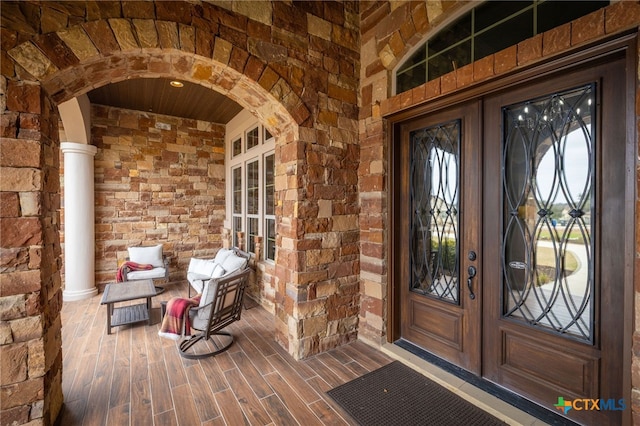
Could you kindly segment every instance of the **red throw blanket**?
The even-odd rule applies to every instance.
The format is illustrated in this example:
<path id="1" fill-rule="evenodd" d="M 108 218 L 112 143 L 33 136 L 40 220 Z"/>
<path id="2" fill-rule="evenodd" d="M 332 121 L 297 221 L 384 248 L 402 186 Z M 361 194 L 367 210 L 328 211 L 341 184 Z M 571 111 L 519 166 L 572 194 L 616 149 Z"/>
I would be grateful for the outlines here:
<path id="1" fill-rule="evenodd" d="M 183 334 L 183 325 L 184 327 L 184 335 L 190 335 L 190 325 L 188 315 L 185 315 L 191 307 L 199 305 L 201 295 L 197 295 L 190 299 L 180 298 L 174 297 L 168 301 L 165 315 L 162 321 L 161 327 L 159 332 L 159 336 L 174 340 L 178 340 Z"/>
<path id="2" fill-rule="evenodd" d="M 123 282 L 126 272 L 131 271 L 149 270 L 153 269 L 153 265 L 149 264 L 142 264 L 130 261 L 125 261 L 120 267 L 117 272 L 116 277 L 116 282 Z"/>

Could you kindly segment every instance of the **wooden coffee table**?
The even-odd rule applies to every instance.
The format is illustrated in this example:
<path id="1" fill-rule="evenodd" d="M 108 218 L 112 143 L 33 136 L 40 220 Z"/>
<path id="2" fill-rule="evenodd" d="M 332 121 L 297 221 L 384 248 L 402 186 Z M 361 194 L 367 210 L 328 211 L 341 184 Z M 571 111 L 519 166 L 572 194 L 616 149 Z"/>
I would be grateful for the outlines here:
<path id="1" fill-rule="evenodd" d="M 136 280 L 106 285 L 100 304 L 107 304 L 107 332 L 111 335 L 111 328 L 118 326 L 145 321 L 149 324 L 151 305 L 151 298 L 157 294 L 152 280 Z M 137 299 L 146 299 L 146 303 L 118 307 L 114 307 L 115 303 L 134 300 Z"/>

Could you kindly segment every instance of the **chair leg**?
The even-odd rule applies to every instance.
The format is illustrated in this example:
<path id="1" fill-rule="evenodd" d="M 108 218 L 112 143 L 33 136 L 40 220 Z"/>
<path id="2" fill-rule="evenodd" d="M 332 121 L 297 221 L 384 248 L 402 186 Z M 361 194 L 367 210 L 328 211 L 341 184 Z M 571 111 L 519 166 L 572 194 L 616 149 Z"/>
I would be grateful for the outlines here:
<path id="1" fill-rule="evenodd" d="M 234 342 L 234 337 L 230 332 L 220 331 L 212 334 L 211 333 L 210 340 L 216 349 L 212 351 L 200 354 L 188 353 L 188 350 L 196 343 L 200 341 L 206 341 L 204 333 L 188 337 L 182 340 L 179 344 L 179 353 L 183 358 L 192 359 L 200 359 L 216 355 L 229 349 Z M 212 338 L 215 336 L 226 336 L 229 341 L 220 347 Z"/>

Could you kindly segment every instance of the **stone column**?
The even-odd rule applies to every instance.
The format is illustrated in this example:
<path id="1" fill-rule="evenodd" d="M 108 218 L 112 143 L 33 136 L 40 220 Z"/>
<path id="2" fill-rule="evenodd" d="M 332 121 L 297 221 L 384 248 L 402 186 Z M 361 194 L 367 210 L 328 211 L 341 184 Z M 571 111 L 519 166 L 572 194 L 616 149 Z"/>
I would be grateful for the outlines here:
<path id="1" fill-rule="evenodd" d="M 68 142 L 63 142 L 60 149 L 64 155 L 64 231 L 65 287 L 63 294 L 63 301 L 74 301 L 89 298 L 97 294 L 98 290 L 95 285 L 95 221 L 94 198 L 94 169 L 93 158 L 97 152 L 97 148 L 91 145 Z"/>

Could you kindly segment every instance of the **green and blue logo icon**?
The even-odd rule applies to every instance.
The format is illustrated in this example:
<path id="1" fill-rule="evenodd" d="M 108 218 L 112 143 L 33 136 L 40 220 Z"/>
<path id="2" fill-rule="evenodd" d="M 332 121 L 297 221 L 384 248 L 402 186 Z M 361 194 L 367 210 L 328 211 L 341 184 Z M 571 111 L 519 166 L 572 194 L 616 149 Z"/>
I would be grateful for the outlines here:
<path id="1" fill-rule="evenodd" d="M 568 412 L 568 411 L 572 409 L 572 406 L 571 401 L 565 401 L 563 397 L 558 397 L 558 401 L 556 405 L 555 403 L 554 406 L 557 410 L 562 411 L 565 416 Z"/>

